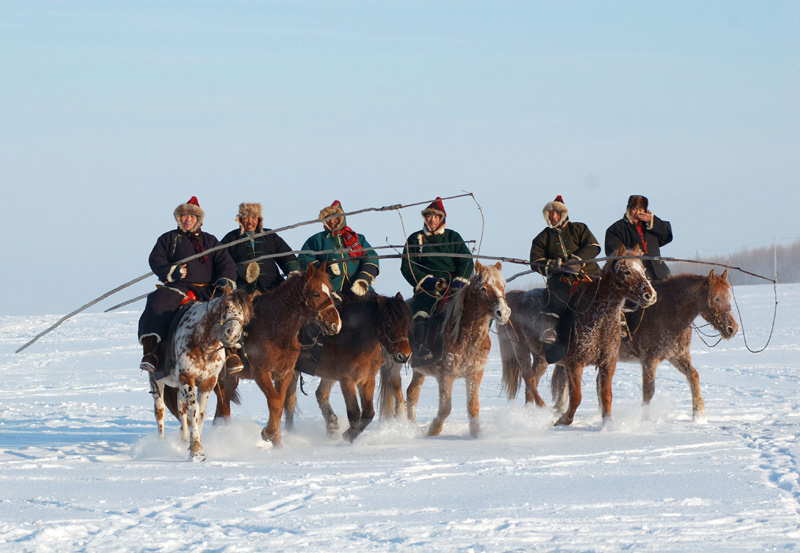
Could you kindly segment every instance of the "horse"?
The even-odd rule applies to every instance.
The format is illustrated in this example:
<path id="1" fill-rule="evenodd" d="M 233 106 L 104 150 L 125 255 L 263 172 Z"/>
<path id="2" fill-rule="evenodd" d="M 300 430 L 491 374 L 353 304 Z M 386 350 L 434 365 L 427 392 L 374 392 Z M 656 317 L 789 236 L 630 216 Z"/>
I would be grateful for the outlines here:
<path id="1" fill-rule="evenodd" d="M 456 378 L 464 378 L 466 382 L 467 401 L 470 435 L 474 438 L 480 434 L 478 392 L 491 345 L 489 330 L 491 319 L 502 325 L 508 322 L 511 312 L 505 298 L 505 281 L 501 273 L 501 263 L 486 267 L 476 260 L 475 271 L 468 284 L 449 299 L 445 306 L 443 333 L 443 354 L 440 361 L 413 369 L 413 376 L 406 393 L 407 401 L 407 417 L 416 424 L 416 410 L 421 388 L 427 376 L 435 377 L 439 386 L 439 404 L 437 414 L 428 428 L 427 436 L 437 436 L 441 434 L 444 421 L 450 414 L 452 387 Z M 399 372 L 401 365 L 388 359 L 381 371 L 381 415 L 390 415 L 391 410 L 386 407 L 395 401 L 402 402 Z"/>
<path id="2" fill-rule="evenodd" d="M 164 439 L 165 387 L 178 388 L 176 404 L 172 411 L 180 421 L 182 439 L 189 442 L 190 459 L 197 461 L 205 460 L 201 439 L 208 397 L 218 380 L 218 376 L 225 363 L 224 347 L 234 347 L 240 339 L 245 325 L 251 320 L 253 313 L 250 297 L 242 291 L 213 298 L 208 302 L 196 302 L 191 304 L 178 322 L 171 340 L 167 359 L 171 359 L 170 372 L 164 377 L 156 381 L 154 374 L 150 378 L 150 386 L 154 399 L 154 408 L 159 436 Z"/>
<path id="3" fill-rule="evenodd" d="M 638 256 L 642 254 L 638 247 L 631 251 L 621 248 L 616 254 L 627 258 L 608 260 L 595 280 L 585 284 L 585 289 L 575 303 L 570 306 L 573 316 L 570 341 L 565 356 L 556 363 L 563 367 L 564 385 L 568 386 L 569 404 L 554 424 L 559 425 L 570 425 L 581 400 L 581 379 L 585 365 L 595 365 L 598 370 L 596 386 L 603 421 L 611 418 L 612 389 L 611 385 L 616 366 L 621 339 L 620 314 L 626 301 L 630 301 L 642 307 L 648 307 L 656 302 L 657 293 L 646 277 L 643 265 Z M 541 311 L 543 288 L 524 291 L 514 290 L 507 294 L 512 313 L 511 324 L 499 333 L 502 368 L 501 382 L 510 399 L 516 396 L 520 380 L 524 380 L 526 385 L 526 401 L 535 401 L 538 406 L 545 406 L 536 387 L 547 366 L 543 346 L 540 341 L 538 323 L 542 316 Z"/>
<path id="4" fill-rule="evenodd" d="M 409 336 L 413 324 L 411 310 L 400 293 L 392 297 L 370 293 L 362 299 L 348 293 L 339 310 L 342 321 L 342 329 L 340 333 L 325 340 L 315 374 L 321 380 L 316 391 L 316 398 L 326 424 L 327 435 L 332 438 L 339 429 L 338 419 L 330 404 L 330 396 L 333 385 L 338 380 L 345 402 L 349 426 L 342 437 L 352 443 L 374 418 L 375 412 L 373 401 L 377 373 L 382 364 L 384 353 L 397 363 L 405 363 L 411 355 Z M 293 427 L 298 370 L 295 377 L 289 388 L 285 405 L 286 429 Z"/>
<path id="5" fill-rule="evenodd" d="M 718 276 L 712 270 L 707 277 L 693 274 L 680 274 L 653 283 L 659 298 L 657 303 L 643 312 L 640 322 L 630 328 L 631 336 L 629 340 L 622 340 L 619 351 L 619 361 L 639 361 L 642 368 L 642 390 L 643 404 L 648 406 L 654 394 L 656 369 L 660 362 L 666 359 L 686 377 L 691 391 L 693 420 L 697 421 L 705 419 L 704 404 L 700 390 L 698 373 L 692 364 L 690 350 L 693 321 L 699 316 L 708 322 L 727 341 L 738 332 L 738 325 L 730 306 L 730 285 L 727 279 L 727 270 Z M 563 400 L 563 386 L 553 388 L 554 399 L 557 403 Z M 562 375 L 554 373 L 554 381 L 563 382 Z M 556 366 L 555 371 L 563 370 Z"/>
<path id="6" fill-rule="evenodd" d="M 259 296 L 253 302 L 254 316 L 247 330 L 243 345 L 245 368 L 237 374 L 226 376 L 215 389 L 217 400 L 215 420 L 230 419 L 230 402 L 238 397 L 236 390 L 240 378 L 254 380 L 267 399 L 269 414 L 268 422 L 261 432 L 262 439 L 272 443 L 274 447 L 281 447 L 280 423 L 286 397 L 301 347 L 298 338 L 299 328 L 308 323 L 315 323 L 325 335 L 333 336 L 342 329 L 342 321 L 331 296 L 332 288 L 323 263 L 318 270 L 312 263 L 307 268 L 304 274 L 291 276 L 274 289 Z"/>

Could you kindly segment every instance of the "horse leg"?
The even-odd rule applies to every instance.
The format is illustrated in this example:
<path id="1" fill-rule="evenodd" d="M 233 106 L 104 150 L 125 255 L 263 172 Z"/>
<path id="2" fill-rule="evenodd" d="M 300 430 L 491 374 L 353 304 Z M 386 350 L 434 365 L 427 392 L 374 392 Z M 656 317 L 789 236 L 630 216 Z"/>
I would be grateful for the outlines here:
<path id="1" fill-rule="evenodd" d="M 332 408 L 330 401 L 331 392 L 335 381 L 322 378 L 315 393 L 317 401 L 319 407 L 326 424 L 326 433 L 329 438 L 333 438 L 339 431 L 339 427 L 338 418 Z"/>
<path id="2" fill-rule="evenodd" d="M 380 379 L 379 406 L 380 416 L 384 418 L 397 417 L 401 415 L 405 409 L 401 378 L 399 366 L 392 361 L 384 359 L 384 363 L 380 366 Z"/>
<path id="3" fill-rule="evenodd" d="M 294 418 L 296 409 L 297 399 L 296 392 L 299 379 L 299 371 L 293 371 L 292 377 L 288 385 L 287 392 L 284 404 L 284 411 L 285 421 L 284 426 L 286 431 L 289 432 L 294 429 Z"/>
<path id="4" fill-rule="evenodd" d="M 574 419 L 575 413 L 582 400 L 581 383 L 583 371 L 583 366 L 576 366 L 566 367 L 565 365 L 564 369 L 566 376 L 566 384 L 568 388 L 569 396 L 569 403 L 566 410 L 555 423 L 555 425 L 571 425 Z"/>
<path id="5" fill-rule="evenodd" d="M 339 382 L 346 406 L 348 419 L 350 426 L 343 434 L 343 438 L 352 443 L 361 431 L 361 411 L 359 407 L 355 381 L 351 378 L 342 378 Z"/>
<path id="6" fill-rule="evenodd" d="M 529 369 L 523 372 L 523 378 L 526 388 L 526 403 L 534 402 L 536 406 L 541 408 L 546 407 L 546 403 L 538 392 L 538 386 L 541 378 L 546 371 L 548 365 L 545 359 L 534 354 L 532 356 L 532 362 Z"/>
<path id="7" fill-rule="evenodd" d="M 563 413 L 567 410 L 568 396 L 568 378 L 565 366 L 557 363 L 554 367 L 551 379 L 551 396 L 554 404 L 553 407 L 556 413 Z"/>
<path id="8" fill-rule="evenodd" d="M 281 447 L 280 426 L 280 422 L 283 409 L 283 402 L 281 393 L 285 394 L 285 388 L 282 390 L 276 388 L 267 371 L 261 370 L 255 370 L 255 380 L 267 400 L 269 415 L 267 424 L 262 428 L 261 435 L 262 439 L 272 443 L 274 447 Z M 291 377 L 287 376 L 286 381 Z"/>
<path id="9" fill-rule="evenodd" d="M 484 372 L 482 368 L 466 378 L 467 411 L 469 422 L 470 434 L 472 438 L 477 438 L 480 432 L 479 413 L 479 387 L 481 383 Z"/>
<path id="10" fill-rule="evenodd" d="M 611 419 L 612 401 L 612 383 L 616 365 L 616 358 L 602 360 L 597 366 L 598 372 L 596 380 L 597 394 L 603 421 L 606 422 Z"/>
<path id="11" fill-rule="evenodd" d="M 228 375 L 222 379 L 218 380 L 217 385 L 214 386 L 214 392 L 217 400 L 214 418 L 215 425 L 218 421 L 227 422 L 230 420 L 231 412 L 231 399 L 234 395 L 238 387 L 239 381 L 238 377 Z"/>
<path id="12" fill-rule="evenodd" d="M 165 435 L 164 428 L 164 420 L 166 407 L 164 401 L 164 385 L 161 383 L 156 381 L 153 375 L 150 373 L 149 383 L 154 402 L 154 412 L 158 430 L 159 438 L 163 440 Z"/>
<path id="13" fill-rule="evenodd" d="M 203 428 L 207 414 L 207 404 L 212 390 L 216 388 L 217 380 L 216 376 L 202 380 L 197 386 L 197 404 L 199 412 L 197 436 L 198 436 L 198 441 L 201 441 Z"/>
<path id="14" fill-rule="evenodd" d="M 450 375 L 437 377 L 439 388 L 439 407 L 436 415 L 429 426 L 427 436 L 437 436 L 441 434 L 444 421 L 450 414 L 452 408 L 451 397 L 452 395 L 453 379 Z"/>
<path id="15" fill-rule="evenodd" d="M 419 399 L 421 386 L 423 385 L 426 377 L 421 373 L 414 371 L 412 377 L 412 379 L 406 391 L 407 411 L 408 419 L 415 423 L 416 423 L 416 407 Z"/>
<path id="16" fill-rule="evenodd" d="M 360 431 L 363 431 L 371 422 L 374 418 L 375 412 L 373 399 L 376 385 L 375 383 L 375 379 L 373 378 L 358 386 L 359 396 L 361 404 L 361 420 Z"/>
<path id="17" fill-rule="evenodd" d="M 686 353 L 681 353 L 673 357 L 669 360 L 679 371 L 685 375 L 690 387 L 692 398 L 692 413 L 694 421 L 701 421 L 705 419 L 705 415 L 704 402 L 700 391 L 699 374 L 692 364 L 690 355 L 687 351 Z"/>
<path id="18" fill-rule="evenodd" d="M 190 459 L 197 461 L 201 461 L 205 460 L 205 456 L 203 452 L 199 434 L 199 423 L 200 411 L 197 399 L 194 392 L 195 384 L 194 379 L 180 374 L 180 394 L 187 409 L 188 424 L 189 430 L 189 445 Z"/>

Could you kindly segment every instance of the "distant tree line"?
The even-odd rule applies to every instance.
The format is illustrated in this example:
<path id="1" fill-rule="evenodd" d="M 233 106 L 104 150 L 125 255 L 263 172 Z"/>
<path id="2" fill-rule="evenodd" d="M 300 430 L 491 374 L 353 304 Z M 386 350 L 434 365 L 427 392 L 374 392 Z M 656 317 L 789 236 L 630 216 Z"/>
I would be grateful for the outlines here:
<path id="1" fill-rule="evenodd" d="M 729 254 L 711 257 L 701 257 L 701 261 L 724 264 L 740 268 L 771 279 L 775 277 L 775 269 L 777 265 L 778 283 L 791 283 L 800 282 L 800 238 L 787 245 L 769 246 L 742 250 Z M 673 273 L 682 273 L 707 274 L 713 268 L 718 272 L 724 270 L 700 264 L 679 262 L 668 264 Z M 736 271 L 728 271 L 733 285 L 763 284 L 767 281 Z"/>

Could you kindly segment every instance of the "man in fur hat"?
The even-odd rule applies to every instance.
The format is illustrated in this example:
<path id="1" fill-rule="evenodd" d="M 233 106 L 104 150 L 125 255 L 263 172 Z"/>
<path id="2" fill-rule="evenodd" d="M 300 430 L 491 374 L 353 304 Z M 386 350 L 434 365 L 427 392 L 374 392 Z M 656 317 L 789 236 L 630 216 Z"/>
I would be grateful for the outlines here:
<path id="1" fill-rule="evenodd" d="M 237 287 L 251 294 L 257 291 L 262 292 L 274 289 L 292 274 L 300 274 L 301 268 L 296 256 L 291 253 L 292 249 L 277 233 L 255 236 L 264 232 L 263 225 L 262 205 L 258 203 L 241 203 L 235 220 L 240 226 L 224 236 L 221 243 L 226 244 L 248 237 L 251 239 L 231 246 L 227 249 L 233 259 L 237 264 Z M 282 253 L 287 255 L 252 261 L 263 256 Z"/>
<path id="2" fill-rule="evenodd" d="M 468 283 L 473 271 L 474 265 L 470 252 L 459 233 L 446 227 L 446 213 L 441 197 L 438 197 L 422 211 L 424 222 L 423 228 L 409 236 L 405 244 L 401 264 L 401 271 L 404 277 L 414 288 L 414 294 L 411 305 L 414 322 L 414 342 L 419 345 L 419 356 L 424 359 L 432 357 L 428 340 L 428 322 L 437 304 L 445 298 L 454 293 Z M 441 255 L 420 257 L 419 253 L 436 253 Z M 451 254 L 466 254 L 466 257 L 456 257 Z"/>
<path id="3" fill-rule="evenodd" d="M 235 290 L 236 264 L 225 249 L 219 250 L 184 263 L 178 263 L 183 259 L 201 253 L 218 245 L 218 240 L 212 235 L 201 230 L 205 215 L 194 195 L 189 201 L 178 206 L 173 213 L 179 228 L 167 232 L 159 237 L 149 257 L 149 266 L 163 284 L 147 296 L 147 303 L 139 321 L 138 332 L 139 340 L 143 347 L 143 357 L 139 368 L 154 374 L 159 367 L 160 346 L 166 338 L 174 315 L 182 304 L 192 300 L 209 301 L 218 289 Z M 237 355 L 229 355 L 226 366 L 241 366 L 241 362 Z"/>
<path id="4" fill-rule="evenodd" d="M 377 255 L 363 234 L 357 233 L 346 224 L 346 218 L 340 202 L 337 200 L 320 211 L 319 217 L 323 222 L 324 230 L 308 238 L 302 246 L 301 250 L 328 253 L 300 254 L 298 259 L 303 270 L 312 263 L 317 265 L 327 261 L 327 270 L 335 292 L 344 292 L 349 291 L 358 296 L 363 296 L 370 290 L 379 272 L 379 260 L 375 258 L 366 259 Z M 350 252 L 331 252 L 327 250 L 346 250 Z"/>
<path id="5" fill-rule="evenodd" d="M 648 200 L 645 196 L 637 195 L 630 195 L 624 217 L 614 223 L 606 230 L 604 247 L 606 255 L 615 255 L 621 245 L 631 250 L 638 244 L 645 256 L 660 257 L 660 247 L 672 242 L 673 236 L 670 222 L 662 220 L 648 210 Z M 667 278 L 670 274 L 669 267 L 661 260 L 643 260 L 647 278 L 652 281 Z"/>
<path id="6" fill-rule="evenodd" d="M 547 203 L 541 211 L 548 226 L 533 239 L 530 254 L 531 269 L 546 276 L 546 290 L 544 294 L 545 304 L 541 311 L 549 319 L 547 325 L 540 334 L 540 340 L 547 345 L 557 343 L 556 323 L 565 311 L 572 296 L 580 290 L 581 285 L 599 273 L 599 266 L 593 261 L 587 261 L 595 258 L 600 252 L 600 247 L 595 237 L 584 223 L 570 221 L 567 208 L 560 194 L 552 201 Z"/>

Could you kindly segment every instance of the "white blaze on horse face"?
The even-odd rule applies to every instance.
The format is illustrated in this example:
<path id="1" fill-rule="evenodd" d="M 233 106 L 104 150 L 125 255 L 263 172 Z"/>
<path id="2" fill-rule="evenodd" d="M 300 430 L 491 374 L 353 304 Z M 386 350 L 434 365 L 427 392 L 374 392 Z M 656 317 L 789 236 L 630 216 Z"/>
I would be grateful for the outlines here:
<path id="1" fill-rule="evenodd" d="M 329 298 L 331 295 L 331 290 L 328 286 L 323 284 L 321 287 L 322 288 L 322 292 L 326 294 Z"/>

